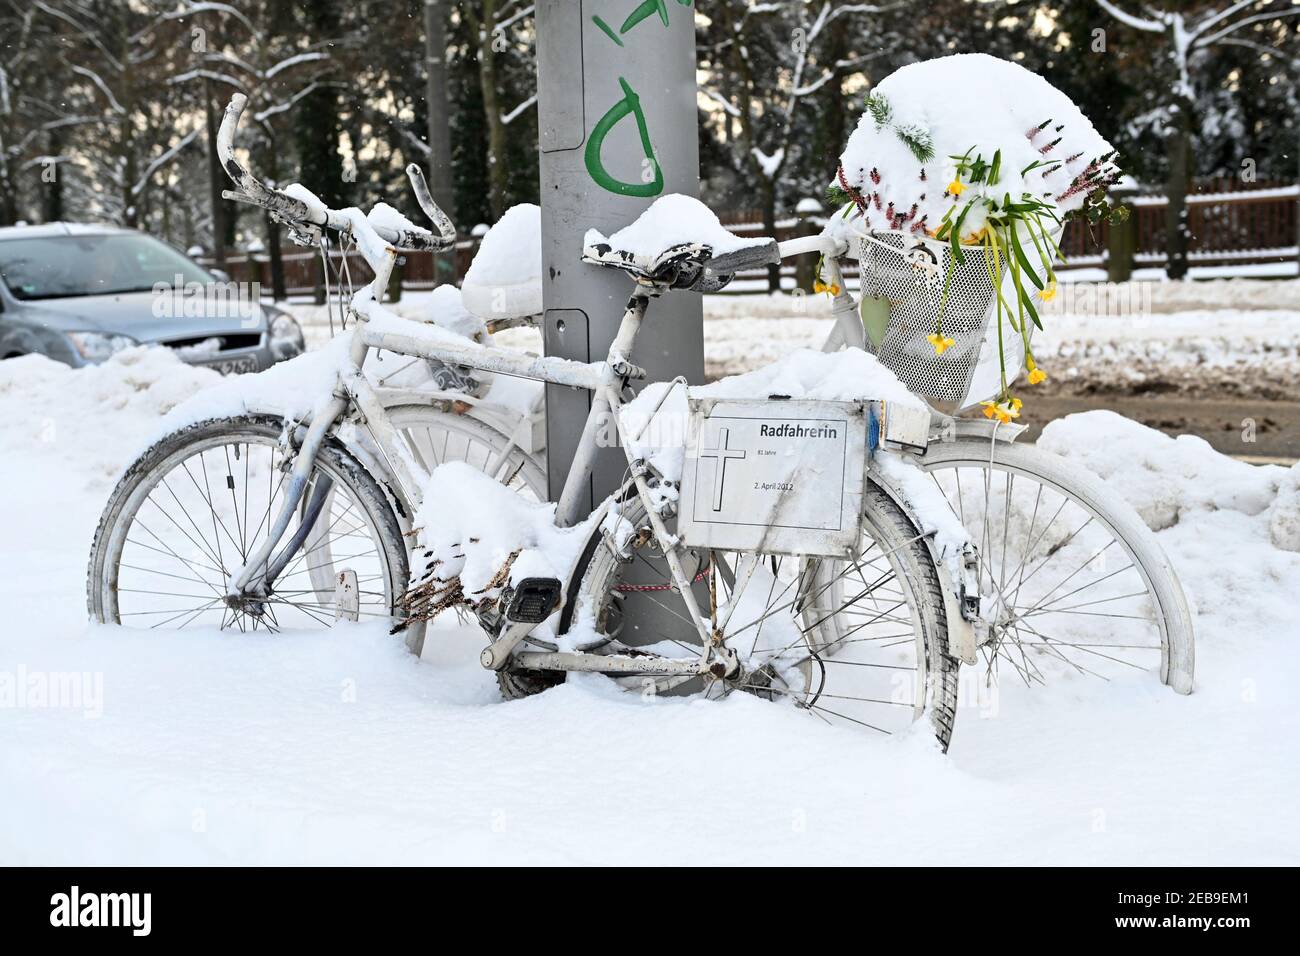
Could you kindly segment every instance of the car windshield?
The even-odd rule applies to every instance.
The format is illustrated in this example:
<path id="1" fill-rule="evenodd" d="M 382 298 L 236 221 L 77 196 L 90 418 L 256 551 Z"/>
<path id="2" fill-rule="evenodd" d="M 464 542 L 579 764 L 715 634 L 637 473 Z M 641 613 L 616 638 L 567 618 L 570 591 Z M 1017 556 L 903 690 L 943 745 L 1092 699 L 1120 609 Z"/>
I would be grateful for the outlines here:
<path id="1" fill-rule="evenodd" d="M 139 232 L 101 235 L 58 236 L 0 241 L 0 278 L 16 298 L 27 300 L 110 294 L 151 290 L 158 282 L 170 286 L 192 282 L 205 284 L 214 281 L 205 270 L 166 244 Z"/>

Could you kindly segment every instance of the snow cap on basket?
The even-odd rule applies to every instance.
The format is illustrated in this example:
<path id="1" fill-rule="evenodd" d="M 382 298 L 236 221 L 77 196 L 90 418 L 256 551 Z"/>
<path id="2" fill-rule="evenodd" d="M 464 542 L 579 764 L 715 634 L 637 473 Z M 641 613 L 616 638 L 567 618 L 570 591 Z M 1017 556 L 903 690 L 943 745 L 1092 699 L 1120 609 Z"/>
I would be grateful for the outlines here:
<path id="1" fill-rule="evenodd" d="M 1082 207 L 1090 191 L 1108 184 L 1118 172 L 1111 162 L 1115 151 L 1071 100 L 1044 79 L 1014 63 L 983 54 L 960 54 L 907 65 L 880 82 L 868 97 L 867 106 L 841 157 L 840 173 L 831 188 L 843 190 L 865 210 L 867 228 L 936 233 L 946 211 L 973 198 L 972 189 L 1001 200 L 1008 193 L 1015 202 L 1026 194 L 1054 205 L 1059 217 Z M 1000 151 L 998 182 L 973 185 L 960 172 L 954 156 L 991 163 Z M 975 204 L 962 224 L 961 241 L 977 240 L 988 216 L 983 204 Z"/>

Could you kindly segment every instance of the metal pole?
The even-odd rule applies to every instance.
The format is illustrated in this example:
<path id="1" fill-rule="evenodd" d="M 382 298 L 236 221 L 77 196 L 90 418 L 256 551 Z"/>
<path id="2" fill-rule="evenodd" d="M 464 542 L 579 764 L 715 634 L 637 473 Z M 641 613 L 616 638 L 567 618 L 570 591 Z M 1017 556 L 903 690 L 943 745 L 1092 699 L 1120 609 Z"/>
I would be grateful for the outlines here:
<path id="1" fill-rule="evenodd" d="M 446 71 L 446 12 L 442 0 L 424 0 L 426 99 L 428 144 L 430 151 L 427 164 L 429 169 L 428 184 L 431 197 L 456 222 L 456 215 L 452 177 L 450 142 L 449 98 Z M 440 274 L 447 271 L 455 272 L 455 250 L 444 256 L 433 254 L 435 282 L 442 282 L 454 277 Z"/>
<path id="2" fill-rule="evenodd" d="M 544 296 L 544 346 L 546 354 L 587 361 L 602 359 L 614 338 L 632 288 L 626 275 L 581 264 L 582 237 L 594 227 L 607 235 L 629 223 L 661 195 L 674 192 L 697 196 L 699 186 L 694 9 L 691 0 L 539 0 L 536 7 Z M 698 294 L 673 292 L 653 303 L 636 344 L 634 359 L 655 381 L 684 376 L 693 383 L 703 379 L 702 303 Z M 548 476 L 553 500 L 562 488 L 588 412 L 589 394 L 551 385 L 547 391 Z M 628 464 L 619 448 L 601 448 L 584 512 L 620 484 Z M 658 625 L 667 612 L 627 607 L 629 621 Z"/>

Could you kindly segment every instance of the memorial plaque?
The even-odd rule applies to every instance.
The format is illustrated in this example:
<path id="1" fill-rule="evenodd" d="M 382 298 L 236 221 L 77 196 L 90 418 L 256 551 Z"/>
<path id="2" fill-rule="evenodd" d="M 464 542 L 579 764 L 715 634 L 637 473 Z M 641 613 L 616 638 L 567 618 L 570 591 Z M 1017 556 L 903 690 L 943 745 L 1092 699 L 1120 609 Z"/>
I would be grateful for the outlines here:
<path id="1" fill-rule="evenodd" d="M 678 532 L 691 547 L 846 557 L 857 547 L 864 481 L 868 411 L 867 403 L 771 399 L 767 400 L 691 399 Z"/>

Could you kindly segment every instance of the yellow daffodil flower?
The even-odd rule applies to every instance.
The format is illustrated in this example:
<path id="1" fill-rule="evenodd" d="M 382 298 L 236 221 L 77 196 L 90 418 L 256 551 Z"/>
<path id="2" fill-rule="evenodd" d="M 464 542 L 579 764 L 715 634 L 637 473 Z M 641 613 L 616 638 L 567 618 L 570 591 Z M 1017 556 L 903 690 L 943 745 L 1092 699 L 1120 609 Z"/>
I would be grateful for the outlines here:
<path id="1" fill-rule="evenodd" d="M 992 419 L 996 418 L 1000 423 L 1008 423 L 1019 416 L 1023 403 L 1019 398 L 1012 398 L 1007 401 L 999 402 L 991 400 L 980 403 L 984 410 L 985 417 Z"/>
<path id="2" fill-rule="evenodd" d="M 940 356 L 950 347 L 956 343 L 953 338 L 944 336 L 941 332 L 927 336 L 927 341 L 933 346 L 936 356 Z"/>
<path id="3" fill-rule="evenodd" d="M 1040 383 L 1048 378 L 1047 373 L 1037 366 L 1032 357 L 1027 357 L 1026 361 L 1028 372 L 1028 381 L 1031 385 Z"/>
<path id="4" fill-rule="evenodd" d="M 957 178 L 953 178 L 955 179 L 947 185 L 947 192 L 956 197 L 960 197 L 961 193 L 968 187 Z"/>
<path id="5" fill-rule="evenodd" d="M 1051 281 L 1039 293 L 1041 301 L 1048 302 L 1053 300 L 1057 293 L 1057 282 Z"/>
<path id="6" fill-rule="evenodd" d="M 815 280 L 813 290 L 815 294 L 828 293 L 834 296 L 838 296 L 841 290 L 838 284 L 828 284 L 820 280 Z"/>

